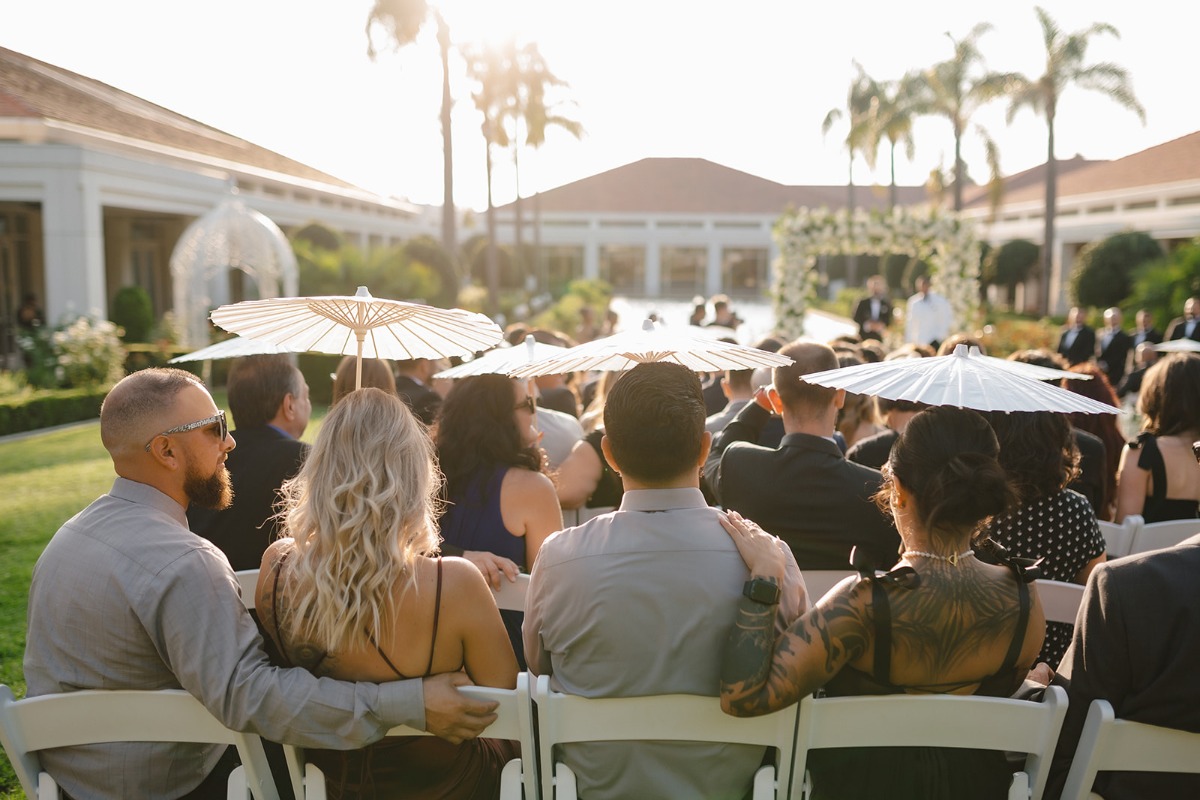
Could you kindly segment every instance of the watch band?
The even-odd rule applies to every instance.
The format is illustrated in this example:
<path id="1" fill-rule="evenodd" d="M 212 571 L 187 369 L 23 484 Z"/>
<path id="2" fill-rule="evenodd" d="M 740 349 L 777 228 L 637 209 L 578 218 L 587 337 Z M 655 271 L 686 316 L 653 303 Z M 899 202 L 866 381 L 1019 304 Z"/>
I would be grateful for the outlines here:
<path id="1" fill-rule="evenodd" d="M 777 583 L 761 578 L 756 578 L 747 581 L 743 588 L 743 596 L 757 603 L 765 605 L 774 605 L 780 602 L 781 590 Z"/>

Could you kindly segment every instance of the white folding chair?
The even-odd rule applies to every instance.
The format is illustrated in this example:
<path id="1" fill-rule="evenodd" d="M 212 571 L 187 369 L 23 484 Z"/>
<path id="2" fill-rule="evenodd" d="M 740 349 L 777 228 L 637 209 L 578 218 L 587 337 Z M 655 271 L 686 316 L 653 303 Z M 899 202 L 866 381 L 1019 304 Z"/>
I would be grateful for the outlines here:
<path id="1" fill-rule="evenodd" d="M 718 698 L 679 694 L 620 698 L 586 698 L 550 691 L 548 675 L 538 676 L 535 694 L 538 724 L 539 758 L 543 800 L 575 800 L 577 796 L 575 775 L 567 764 L 553 761 L 554 747 L 563 743 L 636 740 L 700 742 L 747 744 L 775 748 L 779 753 L 776 766 L 761 766 L 754 777 L 753 800 L 786 797 L 791 777 L 791 758 L 797 713 L 796 706 L 759 717 L 737 718 L 722 713 Z"/>
<path id="2" fill-rule="evenodd" d="M 520 573 L 515 582 L 509 582 L 506 577 L 501 576 L 501 590 L 492 589 L 498 608 L 505 610 L 524 611 L 525 598 L 528 588 L 530 578 L 528 574 Z"/>
<path id="3" fill-rule="evenodd" d="M 803 570 L 802 572 L 808 595 L 810 606 L 814 604 L 845 578 L 859 575 L 855 570 Z"/>
<path id="4" fill-rule="evenodd" d="M 1048 622 L 1059 622 L 1071 624 L 1075 623 L 1085 587 L 1081 584 L 1045 579 L 1040 579 L 1034 582 L 1041 601 L 1045 617 Z"/>
<path id="5" fill-rule="evenodd" d="M 1134 535 L 1129 551 L 1131 555 L 1175 546 L 1190 537 L 1200 533 L 1200 519 L 1181 519 L 1142 524 Z"/>
<path id="6" fill-rule="evenodd" d="M 1063 800 L 1085 800 L 1089 797 L 1099 797 L 1090 792 L 1098 771 L 1200 773 L 1200 734 L 1116 718 L 1111 703 L 1097 698 L 1091 703 L 1061 796 Z"/>
<path id="7" fill-rule="evenodd" d="M 1139 515 L 1129 515 L 1120 523 L 1097 520 L 1097 523 L 1106 543 L 1106 551 L 1109 558 L 1116 558 L 1130 554 L 1132 545 L 1137 532 L 1143 524 L 1143 518 Z"/>
<path id="8" fill-rule="evenodd" d="M 1047 773 L 1067 707 L 1066 692 L 1060 687 L 1050 686 L 1041 702 L 976 696 L 936 695 L 900 695 L 815 698 L 810 696 L 801 700 L 793 769 L 794 797 L 808 797 L 811 787 L 806 770 L 809 752 L 816 749 L 903 746 L 986 749 L 1027 754 L 1024 771 L 1015 773 L 1008 794 L 1009 799 L 1038 800 L 1043 795 Z"/>
<path id="9" fill-rule="evenodd" d="M 528 673 L 522 672 L 517 675 L 517 686 L 512 690 L 475 686 L 459 687 L 459 691 L 477 699 L 498 702 L 497 719 L 483 733 L 488 738 L 515 740 L 521 745 L 521 757 L 508 761 L 501 774 L 500 800 L 538 800 L 538 789 L 536 748 L 533 730 L 532 711 Z M 325 776 L 316 766 L 305 762 L 303 748 L 284 744 L 284 750 L 295 796 L 299 800 L 326 800 Z M 398 726 L 388 731 L 388 736 L 427 736 L 427 732 L 404 726 Z"/>
<path id="10" fill-rule="evenodd" d="M 179 742 L 236 745 L 242 764 L 230 776 L 228 786 L 229 799 L 278 800 L 279 796 L 271 775 L 260 738 L 254 734 L 236 732 L 225 727 L 194 696 L 183 690 L 136 691 L 130 690 L 87 690 L 15 700 L 10 688 L 0 684 L 0 738 L 27 797 L 48 800 L 62 796 L 53 778 L 42 770 L 36 753 L 44 749 L 116 742 Z"/>
<path id="11" fill-rule="evenodd" d="M 246 570 L 235 571 L 235 575 L 239 583 L 241 590 L 241 598 L 244 606 L 249 610 L 255 610 L 257 582 L 259 575 L 259 569 L 250 569 Z"/>

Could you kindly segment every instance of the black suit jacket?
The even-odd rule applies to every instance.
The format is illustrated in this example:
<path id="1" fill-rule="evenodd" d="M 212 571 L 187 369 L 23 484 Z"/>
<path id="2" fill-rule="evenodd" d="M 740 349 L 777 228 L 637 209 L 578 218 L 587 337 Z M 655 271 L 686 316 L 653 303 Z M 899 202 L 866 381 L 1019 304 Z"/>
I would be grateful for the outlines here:
<path id="1" fill-rule="evenodd" d="M 1134 348 L 1133 337 L 1121 330 L 1117 330 L 1105 346 L 1104 341 L 1105 332 L 1101 331 L 1098 337 L 1099 347 L 1097 360 L 1109 379 L 1110 384 L 1115 388 L 1125 374 L 1128 359 Z"/>
<path id="2" fill-rule="evenodd" d="M 891 449 L 899 435 L 895 430 L 887 429 L 879 433 L 861 440 L 851 447 L 846 454 L 846 460 L 879 470 L 889 459 Z"/>
<path id="3" fill-rule="evenodd" d="M 1095 357 L 1096 341 L 1095 330 L 1084 324 L 1069 346 L 1067 344 L 1067 331 L 1063 331 L 1056 351 L 1065 358 L 1072 365 L 1088 361 Z"/>
<path id="4" fill-rule="evenodd" d="M 868 296 L 860 300 L 855 309 L 853 317 L 855 322 L 859 325 L 860 335 L 863 338 L 881 339 L 880 334 L 866 330 L 866 323 L 872 319 L 871 310 L 871 302 L 872 298 Z M 885 297 L 880 302 L 879 320 L 886 326 L 890 325 L 892 318 L 892 305 L 889 299 Z"/>
<path id="5" fill-rule="evenodd" d="M 870 500 L 883 480 L 880 472 L 845 460 L 837 445 L 825 438 L 799 433 L 786 434 L 776 450 L 755 444 L 770 415 L 756 403 L 748 403 L 723 431 L 704 466 L 705 478 L 716 499 L 726 509 L 735 510 L 787 542 L 802 569 L 849 569 L 851 549 L 856 546 L 872 566 L 884 570 L 896 564 L 900 539 L 891 521 Z"/>
<path id="6" fill-rule="evenodd" d="M 226 554 L 234 570 L 258 569 L 265 549 L 277 539 L 280 523 L 271 519 L 276 510 L 275 505 L 279 498 L 278 490 L 284 481 L 296 475 L 309 449 L 307 444 L 291 438 L 270 426 L 240 428 L 232 433 L 237 445 L 228 455 L 226 465 L 230 473 L 234 495 L 233 505 L 220 512 L 193 506 L 187 512 L 190 530 L 210 541 Z"/>
<path id="7" fill-rule="evenodd" d="M 1145 342 L 1149 342 L 1153 344 L 1157 344 L 1163 342 L 1163 334 L 1156 329 L 1152 328 L 1143 331 L 1134 331 L 1131 337 L 1133 341 L 1133 346 L 1135 350 L 1137 346 Z"/>
<path id="8" fill-rule="evenodd" d="M 427 426 L 432 425 L 440 409 L 442 398 L 436 391 L 419 383 L 415 380 L 405 375 L 399 375 L 396 380 L 396 386 L 397 394 L 405 401 L 416 416 Z"/>
<path id="9" fill-rule="evenodd" d="M 1165 339 L 1169 341 L 1186 338 L 1190 338 L 1200 342 L 1200 321 L 1195 325 L 1190 337 L 1185 337 L 1186 325 L 1187 320 L 1183 317 L 1178 317 L 1172 321 L 1168 327 Z"/>
<path id="10" fill-rule="evenodd" d="M 1091 701 L 1102 697 L 1111 703 L 1117 718 L 1200 733 L 1200 682 L 1195 678 L 1200 660 L 1200 555 L 1200 536 L 1195 536 L 1173 548 L 1122 558 L 1098 565 L 1089 578 L 1071 644 L 1060 665 L 1054 682 L 1067 685 L 1069 702 L 1066 719 L 1052 763 L 1046 798 L 1058 798 Z M 1100 772 L 1094 788 L 1108 800 L 1131 800 L 1135 798 L 1200 798 L 1200 775 Z"/>

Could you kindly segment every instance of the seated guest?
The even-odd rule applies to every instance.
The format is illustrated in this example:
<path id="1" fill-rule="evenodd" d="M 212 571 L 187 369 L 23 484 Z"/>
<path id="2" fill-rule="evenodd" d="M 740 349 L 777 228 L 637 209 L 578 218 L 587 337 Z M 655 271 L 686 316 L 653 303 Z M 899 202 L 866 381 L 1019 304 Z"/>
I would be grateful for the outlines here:
<path id="1" fill-rule="evenodd" d="M 794 360 L 792 364 L 774 369 L 772 389 L 757 391 L 755 401 L 746 405 L 718 437 L 704 467 L 705 480 L 720 506 L 752 518 L 787 543 L 802 569 L 847 569 L 853 547 L 873 567 L 886 568 L 892 566 L 899 541 L 890 521 L 871 500 L 883 480 L 878 471 L 846 461 L 834 438 L 834 424 L 846 392 L 803 382 L 804 375 L 838 367 L 837 357 L 827 344 L 798 340 L 779 351 Z M 755 444 L 772 413 L 780 414 L 786 434 L 774 450 Z"/>
<path id="2" fill-rule="evenodd" d="M 479 375 L 458 380 L 443 403 L 435 438 L 439 466 L 445 476 L 444 511 L 439 521 L 441 535 L 447 544 L 469 550 L 492 552 L 511 561 L 528 573 L 545 538 L 563 527 L 561 508 L 552 482 L 545 472 L 535 424 L 535 404 L 524 383 L 501 375 Z M 521 611 L 502 611 L 514 650 L 520 648 Z M 518 661 L 524 670 L 523 659 L 518 651 Z"/>
<path id="3" fill-rule="evenodd" d="M 1000 544 L 1012 557 L 1040 560 L 1041 577 L 1053 580 L 1083 584 L 1094 567 L 1106 559 L 1106 545 L 1091 508 L 1081 495 L 1067 487 L 1077 459 L 1066 415 L 1052 412 L 986 412 L 985 416 L 992 425 L 1000 444 L 999 460 L 1017 494 L 1017 504 L 1006 512 L 996 515 L 983 529 L 983 534 Z M 1052 666 L 1057 665 L 1070 640 L 1072 626 L 1068 623 L 1050 622 L 1041 658 Z"/>
<path id="4" fill-rule="evenodd" d="M 781 635 L 772 629 L 775 616 L 770 602 L 748 596 L 738 600 L 738 617 L 725 649 L 721 675 L 721 707 L 736 716 L 754 716 L 785 708 L 822 687 L 829 696 L 900 694 L 968 694 L 1009 697 L 1023 682 L 1043 641 L 1044 617 L 1036 592 L 1029 591 L 1027 575 L 1013 565 L 989 565 L 972 556 L 971 539 L 989 517 L 1006 509 L 1013 496 L 997 459 L 998 442 L 985 420 L 972 411 L 938 406 L 916 416 L 903 431 L 893 451 L 886 482 L 876 497 L 892 511 L 902 541 L 901 568 L 881 578 L 849 579 L 841 583 Z M 898 746 L 888 748 L 815 750 L 808 757 L 815 798 L 1006 798 L 1012 771 L 1003 752 Z M 733 513 L 724 523 L 756 581 L 780 584 L 785 576 L 785 558 L 777 540 Z"/>
<path id="5" fill-rule="evenodd" d="M 272 668 L 262 648 L 262 640 L 238 593 L 238 583 L 224 554 L 186 528 L 185 508 L 190 504 L 224 508 L 230 501 L 229 477 L 223 463 L 236 444 L 206 388 L 190 373 L 175 369 L 144 369 L 119 381 L 105 398 L 100 415 L 100 435 L 118 476 L 111 490 L 62 526 L 36 562 L 30 587 L 24 673 L 29 697 L 91 689 L 184 689 L 197 698 L 225 727 L 307 747 L 363 747 L 400 723 L 423 728 L 456 742 L 476 735 L 496 718 L 488 712 L 496 706 L 472 700 L 452 689 L 468 680 L 457 674 L 377 685 L 318 679 L 305 670 Z M 237 762 L 235 749 L 210 744 L 118 742 L 91 746 L 56 748 L 39 753 L 42 766 L 71 797 L 82 798 L 226 798 L 226 778 Z"/>
<path id="6" fill-rule="evenodd" d="M 1144 343 L 1136 346 L 1134 358 L 1134 368 L 1122 378 L 1116 389 L 1118 398 L 1123 400 L 1129 395 L 1138 395 L 1147 370 L 1158 359 L 1158 352 L 1152 343 Z"/>
<path id="7" fill-rule="evenodd" d="M 286 485 L 285 538 L 273 544 L 263 557 L 257 590 L 256 605 L 287 666 L 302 666 L 317 676 L 383 682 L 463 670 L 475 684 L 513 689 L 517 665 L 494 599 L 477 569 L 464 560 L 430 558 L 438 543 L 433 511 L 440 482 L 426 430 L 397 396 L 369 387 L 344 396 L 325 419 L 315 445 L 298 477 Z M 361 751 L 308 750 L 306 756 L 324 772 L 331 798 L 413 797 L 498 798 L 500 770 L 516 753 L 512 742 L 478 739 L 456 744 L 425 736 L 386 738 Z"/>
<path id="8" fill-rule="evenodd" d="M 953 354 L 958 344 L 964 344 L 969 348 L 974 347 L 979 349 L 980 354 L 987 355 L 986 348 L 980 339 L 965 333 L 960 332 L 951 335 L 938 346 L 936 353 L 937 356 L 943 356 Z"/>
<path id="9" fill-rule="evenodd" d="M 643 363 L 631 369 L 610 391 L 604 413 L 603 453 L 625 485 L 620 509 L 554 535 L 546 541 L 530 576 L 523 640 L 531 674 L 549 674 L 553 690 L 589 697 L 617 697 L 677 693 L 715 696 L 721 645 L 733 622 L 735 599 L 743 590 L 748 574 L 718 522 L 719 512 L 707 505 L 698 487 L 698 470 L 709 446 L 700 381 L 694 372 L 672 363 Z M 581 743 L 562 746 L 563 758 L 577 775 L 580 796 L 595 800 L 641 797 L 668 798 L 743 797 L 764 755 L 762 747 L 717 744 L 639 743 Z M 770 615 L 780 630 L 804 609 L 803 584 L 793 559 L 784 566 L 780 604 Z"/>
<path id="10" fill-rule="evenodd" d="M 848 450 L 846 457 L 848 461 L 876 469 L 881 469 L 888 459 L 892 447 L 909 422 L 915 415 L 928 408 L 925 404 L 902 400 L 888 400 L 878 396 L 876 400 L 878 409 L 886 424 L 886 429 L 879 433 L 861 440 Z"/>
<path id="11" fill-rule="evenodd" d="M 432 375 L 440 371 L 442 365 L 440 361 L 429 359 L 396 360 L 396 391 L 400 397 L 426 426 L 431 426 L 436 419 L 442 402 L 442 397 L 432 386 Z"/>
<path id="12" fill-rule="evenodd" d="M 396 381 L 391 362 L 383 359 L 365 358 L 361 359 L 361 376 L 359 376 L 359 359 L 355 356 L 345 356 L 340 362 L 334 376 L 331 405 L 335 404 L 343 397 L 357 388 L 377 388 L 392 394 L 396 394 Z"/>
<path id="13" fill-rule="evenodd" d="M 224 551 L 234 570 L 256 569 L 266 548 L 278 538 L 279 523 L 275 517 L 281 484 L 298 472 L 309 446 L 299 440 L 308 425 L 311 413 L 309 389 L 303 376 L 285 354 L 251 356 L 238 359 L 232 364 L 227 382 L 228 403 L 236 428 L 237 449 L 230 452 L 226 462 L 233 489 L 233 504 L 221 511 L 194 504 L 187 509 L 189 528 Z"/>
<path id="14" fill-rule="evenodd" d="M 755 388 L 752 382 L 754 372 L 752 368 L 742 370 L 725 370 L 724 379 L 720 385 L 726 402 L 722 409 L 706 418 L 705 429 L 714 436 L 723 431 L 725 426 L 751 399 Z"/>
<path id="15" fill-rule="evenodd" d="M 556 470 L 568 456 L 577 443 L 583 439 L 585 435 L 581 424 L 575 416 L 549 408 L 543 408 L 539 406 L 536 413 L 535 425 L 540 435 L 539 444 L 545 452 L 549 469 Z"/>
<path id="16" fill-rule="evenodd" d="M 1194 679 L 1196 663 L 1200 663 L 1200 594 L 1196 589 L 1196 576 L 1200 571 L 1200 534 L 1174 547 L 1123 558 L 1097 566 L 1087 582 L 1072 640 L 1053 682 L 1067 687 L 1069 705 L 1050 771 L 1045 798 L 1058 799 L 1092 699 L 1109 700 L 1117 718 L 1200 733 L 1200 686 Z M 1101 772 L 1092 789 L 1110 800 L 1132 800 L 1136 798 L 1180 798 L 1200 796 L 1200 776 L 1142 772 Z"/>
<path id="17" fill-rule="evenodd" d="M 1117 422 L 1118 416 L 1114 414 L 1074 412 L 1068 416 L 1073 429 L 1087 432 L 1101 439 L 1104 445 L 1105 457 L 1104 486 L 1102 511 L 1097 513 L 1098 519 L 1109 521 L 1113 519 L 1116 501 L 1116 478 L 1121 452 L 1125 442 Z M 1120 408 L 1120 401 L 1107 377 L 1097 364 L 1090 362 L 1070 366 L 1068 371 L 1091 376 L 1091 380 L 1065 379 L 1062 387 L 1090 399 Z"/>
<path id="18" fill-rule="evenodd" d="M 1128 515 L 1141 514 L 1147 523 L 1166 520 L 1196 518 L 1200 509 L 1200 467 L 1191 456 L 1191 444 L 1200 437 L 1200 356 L 1184 353 L 1173 353 L 1160 359 L 1147 372 L 1138 401 L 1138 408 L 1143 417 L 1142 431 L 1137 440 L 1127 445 L 1121 454 L 1118 482 L 1118 496 L 1115 520 L 1120 523 Z"/>
<path id="19" fill-rule="evenodd" d="M 557 471 L 555 482 L 561 507 L 567 510 L 585 508 L 607 511 L 619 505 L 624 491 L 621 478 L 604 457 L 601 444 L 605 428 L 601 425 L 588 433 L 574 447 Z M 624 372 L 610 373 L 612 386 L 623 376 Z"/>

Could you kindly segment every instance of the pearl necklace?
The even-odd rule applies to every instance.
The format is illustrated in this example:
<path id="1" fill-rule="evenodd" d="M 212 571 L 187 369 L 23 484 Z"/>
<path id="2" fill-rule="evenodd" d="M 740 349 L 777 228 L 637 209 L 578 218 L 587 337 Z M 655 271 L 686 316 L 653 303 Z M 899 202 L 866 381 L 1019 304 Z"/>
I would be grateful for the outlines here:
<path id="1" fill-rule="evenodd" d="M 969 549 L 963 553 L 953 554 L 948 556 L 927 552 L 911 550 L 907 550 L 901 553 L 901 558 L 907 558 L 911 556 L 923 557 L 947 562 L 956 567 L 962 559 L 975 555 L 973 549 Z"/>

